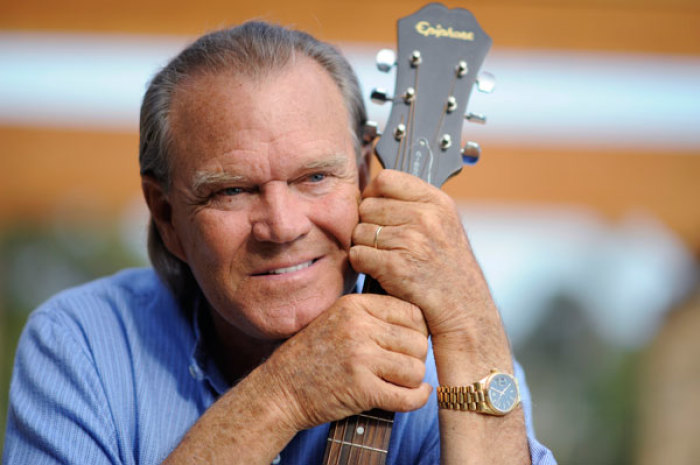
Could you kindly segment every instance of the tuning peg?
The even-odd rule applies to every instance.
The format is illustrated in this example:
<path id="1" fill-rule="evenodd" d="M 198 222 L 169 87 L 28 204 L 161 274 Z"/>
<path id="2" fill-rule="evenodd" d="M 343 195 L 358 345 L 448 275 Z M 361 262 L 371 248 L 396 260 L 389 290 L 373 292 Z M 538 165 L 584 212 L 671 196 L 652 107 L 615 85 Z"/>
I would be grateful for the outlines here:
<path id="1" fill-rule="evenodd" d="M 363 128 L 363 133 L 362 135 L 363 143 L 367 144 L 372 143 L 377 136 L 381 136 L 381 133 L 379 132 L 377 123 L 373 121 L 367 120 Z"/>
<path id="2" fill-rule="evenodd" d="M 485 115 L 481 114 L 471 113 L 469 113 L 465 115 L 465 119 L 472 123 L 485 124 L 487 119 Z"/>
<path id="3" fill-rule="evenodd" d="M 422 62 L 422 56 L 420 52 L 421 51 L 415 50 L 411 53 L 410 60 L 411 66 L 415 68 L 419 66 Z"/>
<path id="4" fill-rule="evenodd" d="M 380 105 L 388 101 L 394 100 L 393 98 L 387 94 L 386 90 L 382 88 L 376 88 L 371 91 L 370 97 L 371 101 L 375 103 Z"/>
<path id="5" fill-rule="evenodd" d="M 476 81 L 477 90 L 484 93 L 489 93 L 493 92 L 496 82 L 495 76 L 491 73 L 487 72 L 482 72 L 478 74 Z"/>
<path id="6" fill-rule="evenodd" d="M 389 49 L 381 49 L 376 56 L 376 65 L 379 71 L 385 72 L 389 72 L 392 67 L 396 65 L 396 56 L 393 50 Z"/>
<path id="7" fill-rule="evenodd" d="M 463 163 L 471 165 L 475 164 L 479 159 L 481 151 L 480 147 L 478 143 L 472 141 L 468 141 L 462 149 L 462 155 Z"/>

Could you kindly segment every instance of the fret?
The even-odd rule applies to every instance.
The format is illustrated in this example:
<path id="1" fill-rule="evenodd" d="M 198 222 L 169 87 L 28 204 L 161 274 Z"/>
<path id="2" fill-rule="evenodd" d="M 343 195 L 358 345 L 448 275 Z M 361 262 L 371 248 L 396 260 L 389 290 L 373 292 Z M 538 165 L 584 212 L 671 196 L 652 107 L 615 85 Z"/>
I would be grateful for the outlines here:
<path id="1" fill-rule="evenodd" d="M 359 414 L 356 416 L 382 422 L 393 424 L 394 420 L 391 418 L 382 418 L 377 416 L 369 415 L 362 413 L 364 414 Z"/>
<path id="2" fill-rule="evenodd" d="M 438 187 L 451 177 L 460 172 L 464 163 L 473 164 L 480 154 L 477 143 L 469 142 L 461 149 L 462 127 L 465 117 L 471 121 L 471 113 L 464 114 L 472 88 L 477 81 L 478 72 L 492 41 L 481 28 L 471 13 L 461 8 L 449 9 L 437 3 L 431 3 L 412 15 L 398 21 L 398 52 L 388 67 L 381 65 L 380 71 L 396 66 L 396 78 L 393 97 L 387 97 L 385 92 L 373 92 L 379 101 L 391 101 L 392 108 L 383 133 L 373 147 L 382 167 L 397 169 L 414 175 Z M 393 423 L 393 413 L 376 409 L 332 423 L 324 457 L 324 465 L 385 465 Z M 363 293 L 386 294 L 379 283 L 370 276 L 366 276 Z M 437 31 L 445 32 L 439 36 Z"/>
<path id="3" fill-rule="evenodd" d="M 374 465 L 385 465 L 393 421 L 393 413 L 376 409 L 332 423 L 330 430 L 323 463 L 327 465 L 347 465 L 351 464 Z"/>
<path id="4" fill-rule="evenodd" d="M 388 450 L 381 449 L 361 444 L 357 444 L 352 442 L 348 442 L 331 438 L 326 439 L 330 442 L 346 446 L 354 447 L 370 451 L 382 453 L 387 454 Z"/>

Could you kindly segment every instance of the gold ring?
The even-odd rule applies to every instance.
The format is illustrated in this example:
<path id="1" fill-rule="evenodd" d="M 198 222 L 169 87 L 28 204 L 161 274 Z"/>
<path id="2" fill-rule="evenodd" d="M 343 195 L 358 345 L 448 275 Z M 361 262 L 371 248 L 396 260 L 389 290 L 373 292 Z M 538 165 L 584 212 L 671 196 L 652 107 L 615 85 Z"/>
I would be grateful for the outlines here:
<path id="1" fill-rule="evenodd" d="M 378 240 L 379 234 L 383 227 L 384 226 L 378 226 L 375 233 L 374 238 L 374 247 L 375 249 L 378 248 Z"/>

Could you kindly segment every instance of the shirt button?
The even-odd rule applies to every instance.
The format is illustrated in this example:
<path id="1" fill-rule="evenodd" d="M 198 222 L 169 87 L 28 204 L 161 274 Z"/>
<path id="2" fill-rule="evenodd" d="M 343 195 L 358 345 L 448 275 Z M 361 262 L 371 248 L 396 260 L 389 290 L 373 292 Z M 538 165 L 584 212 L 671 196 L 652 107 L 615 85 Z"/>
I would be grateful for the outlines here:
<path id="1" fill-rule="evenodd" d="M 274 459 L 272 462 L 272 465 L 276 465 L 280 463 L 281 463 L 281 455 L 278 454 Z"/>
<path id="2" fill-rule="evenodd" d="M 192 377 L 197 380 L 201 380 L 202 378 L 202 374 L 200 370 L 194 364 L 190 364 L 192 365 L 189 365 L 189 372 Z"/>

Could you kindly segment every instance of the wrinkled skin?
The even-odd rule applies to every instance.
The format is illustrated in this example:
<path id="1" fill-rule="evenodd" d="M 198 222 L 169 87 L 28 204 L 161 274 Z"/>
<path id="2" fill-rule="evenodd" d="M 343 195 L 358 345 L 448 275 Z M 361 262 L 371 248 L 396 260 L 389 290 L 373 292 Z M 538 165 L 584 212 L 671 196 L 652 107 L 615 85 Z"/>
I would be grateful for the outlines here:
<path id="1" fill-rule="evenodd" d="M 173 187 L 167 192 L 154 180 L 144 176 L 142 190 L 167 249 L 189 265 L 206 297 L 216 336 L 216 362 L 234 387 L 207 410 L 165 462 L 170 463 L 269 463 L 291 438 L 302 429 L 374 408 L 397 411 L 410 411 L 424 405 L 432 388 L 423 383 L 428 331 L 432 334 L 436 365 L 441 383 L 470 383 L 484 376 L 491 367 L 511 368 L 509 350 L 496 309 L 469 246 L 452 200 L 439 190 L 410 175 L 386 170 L 367 185 L 367 165 L 357 162 L 343 100 L 334 82 L 314 61 L 300 55 L 295 62 L 256 81 L 233 75 L 200 75 L 180 87 L 173 100 L 171 123 L 175 135 Z M 444 463 L 465 463 L 465 447 L 473 460 L 495 463 L 475 445 L 462 439 L 464 432 L 498 438 L 477 416 L 453 415 L 441 414 Z M 348 294 L 358 271 L 376 277 L 390 296 Z M 497 431 L 514 431 L 517 447 L 526 446 L 518 418 L 514 428 Z M 377 249 L 372 246 L 377 225 L 383 225 Z"/>

